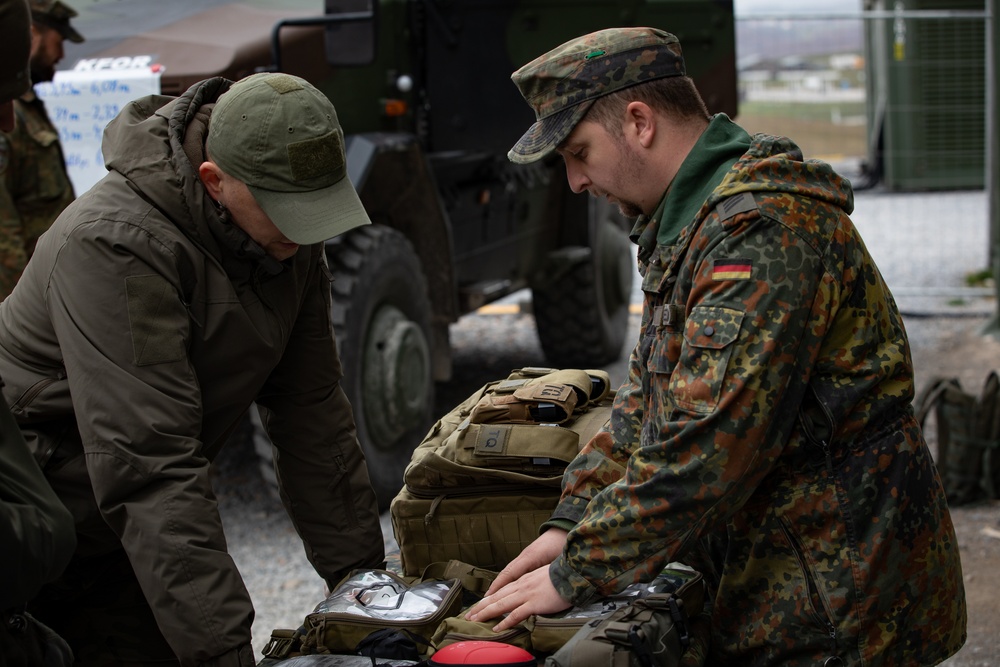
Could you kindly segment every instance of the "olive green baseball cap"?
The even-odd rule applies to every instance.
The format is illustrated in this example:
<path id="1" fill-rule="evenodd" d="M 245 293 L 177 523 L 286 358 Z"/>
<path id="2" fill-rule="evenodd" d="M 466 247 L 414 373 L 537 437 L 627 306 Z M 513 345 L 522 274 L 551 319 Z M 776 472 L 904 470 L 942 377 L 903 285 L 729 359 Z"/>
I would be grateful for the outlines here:
<path id="1" fill-rule="evenodd" d="M 541 159 L 555 150 L 569 135 L 597 98 L 634 85 L 666 77 L 686 75 L 681 47 L 676 36 L 658 29 L 647 27 L 627 27 L 601 30 L 571 40 L 528 63 L 512 74 L 512 80 L 536 115 L 536 121 L 507 154 L 514 163 L 529 163 Z"/>
<path id="2" fill-rule="evenodd" d="M 364 224 L 370 224 L 370 220 L 348 176 L 343 133 L 334 106 L 324 94 L 301 78 L 281 73 L 258 73 L 237 81 L 220 97 L 211 114 L 206 149 L 210 159 L 229 175 L 245 183 L 258 204 L 282 233 L 293 242 L 303 245 L 321 242 Z"/>

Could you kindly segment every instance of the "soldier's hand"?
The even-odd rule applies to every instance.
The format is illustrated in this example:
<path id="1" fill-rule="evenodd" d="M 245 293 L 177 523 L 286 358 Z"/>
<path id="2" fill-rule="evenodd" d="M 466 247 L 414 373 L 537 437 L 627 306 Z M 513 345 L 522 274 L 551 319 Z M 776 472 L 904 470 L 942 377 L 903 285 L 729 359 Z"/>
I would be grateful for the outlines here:
<path id="1" fill-rule="evenodd" d="M 558 557 L 564 549 L 568 532 L 558 528 L 549 528 L 537 538 L 500 572 L 485 594 L 490 595 L 519 578 L 526 573 L 548 565 Z"/>
<path id="2" fill-rule="evenodd" d="M 491 629 L 495 632 L 501 632 L 519 623 L 534 614 L 549 614 L 561 611 L 570 607 L 571 603 L 562 598 L 556 590 L 549 577 L 549 564 L 527 573 L 493 594 L 488 595 L 470 609 L 465 619 L 475 622 L 488 620 L 506 614 L 505 618 Z"/>

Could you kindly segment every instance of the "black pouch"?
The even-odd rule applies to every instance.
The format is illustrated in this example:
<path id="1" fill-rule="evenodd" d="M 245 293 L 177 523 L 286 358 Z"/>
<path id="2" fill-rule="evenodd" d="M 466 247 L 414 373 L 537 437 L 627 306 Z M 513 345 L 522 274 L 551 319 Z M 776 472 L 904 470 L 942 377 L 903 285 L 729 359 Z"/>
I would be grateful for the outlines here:
<path id="1" fill-rule="evenodd" d="M 358 655 L 376 658 L 417 661 L 421 660 L 421 652 L 418 648 L 418 644 L 429 646 L 428 640 L 403 629 L 383 628 L 368 635 L 358 644 L 355 651 Z"/>

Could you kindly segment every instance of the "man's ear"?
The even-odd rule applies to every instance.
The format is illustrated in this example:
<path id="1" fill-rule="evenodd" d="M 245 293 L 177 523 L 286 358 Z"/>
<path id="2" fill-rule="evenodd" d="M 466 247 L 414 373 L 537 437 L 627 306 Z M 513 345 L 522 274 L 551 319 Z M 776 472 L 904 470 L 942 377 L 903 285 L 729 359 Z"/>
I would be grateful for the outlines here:
<path id="1" fill-rule="evenodd" d="M 35 54 L 38 49 L 41 42 L 43 33 L 41 29 L 33 20 L 30 27 L 31 38 L 30 53 Z"/>
<path id="2" fill-rule="evenodd" d="M 210 161 L 205 161 L 199 167 L 199 177 L 210 197 L 216 201 L 220 201 L 223 188 L 222 183 L 223 173 L 215 163 Z"/>
<path id="3" fill-rule="evenodd" d="M 652 145 L 656 132 L 656 116 L 651 108 L 645 103 L 638 101 L 632 101 L 626 107 L 624 128 L 626 136 L 631 137 L 643 147 L 648 148 Z"/>

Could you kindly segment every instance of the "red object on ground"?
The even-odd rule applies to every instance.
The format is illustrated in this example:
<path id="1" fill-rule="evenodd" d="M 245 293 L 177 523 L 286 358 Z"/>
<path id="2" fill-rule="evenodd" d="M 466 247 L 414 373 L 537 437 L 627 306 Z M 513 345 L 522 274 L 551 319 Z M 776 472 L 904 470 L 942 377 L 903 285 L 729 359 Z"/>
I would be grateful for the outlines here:
<path id="1" fill-rule="evenodd" d="M 487 641 L 461 641 L 444 647 L 433 654 L 428 662 L 431 667 L 444 667 L 452 665 L 462 665 L 468 667 L 534 667 L 536 663 L 536 658 L 526 650 L 512 645 L 499 642 Z"/>

